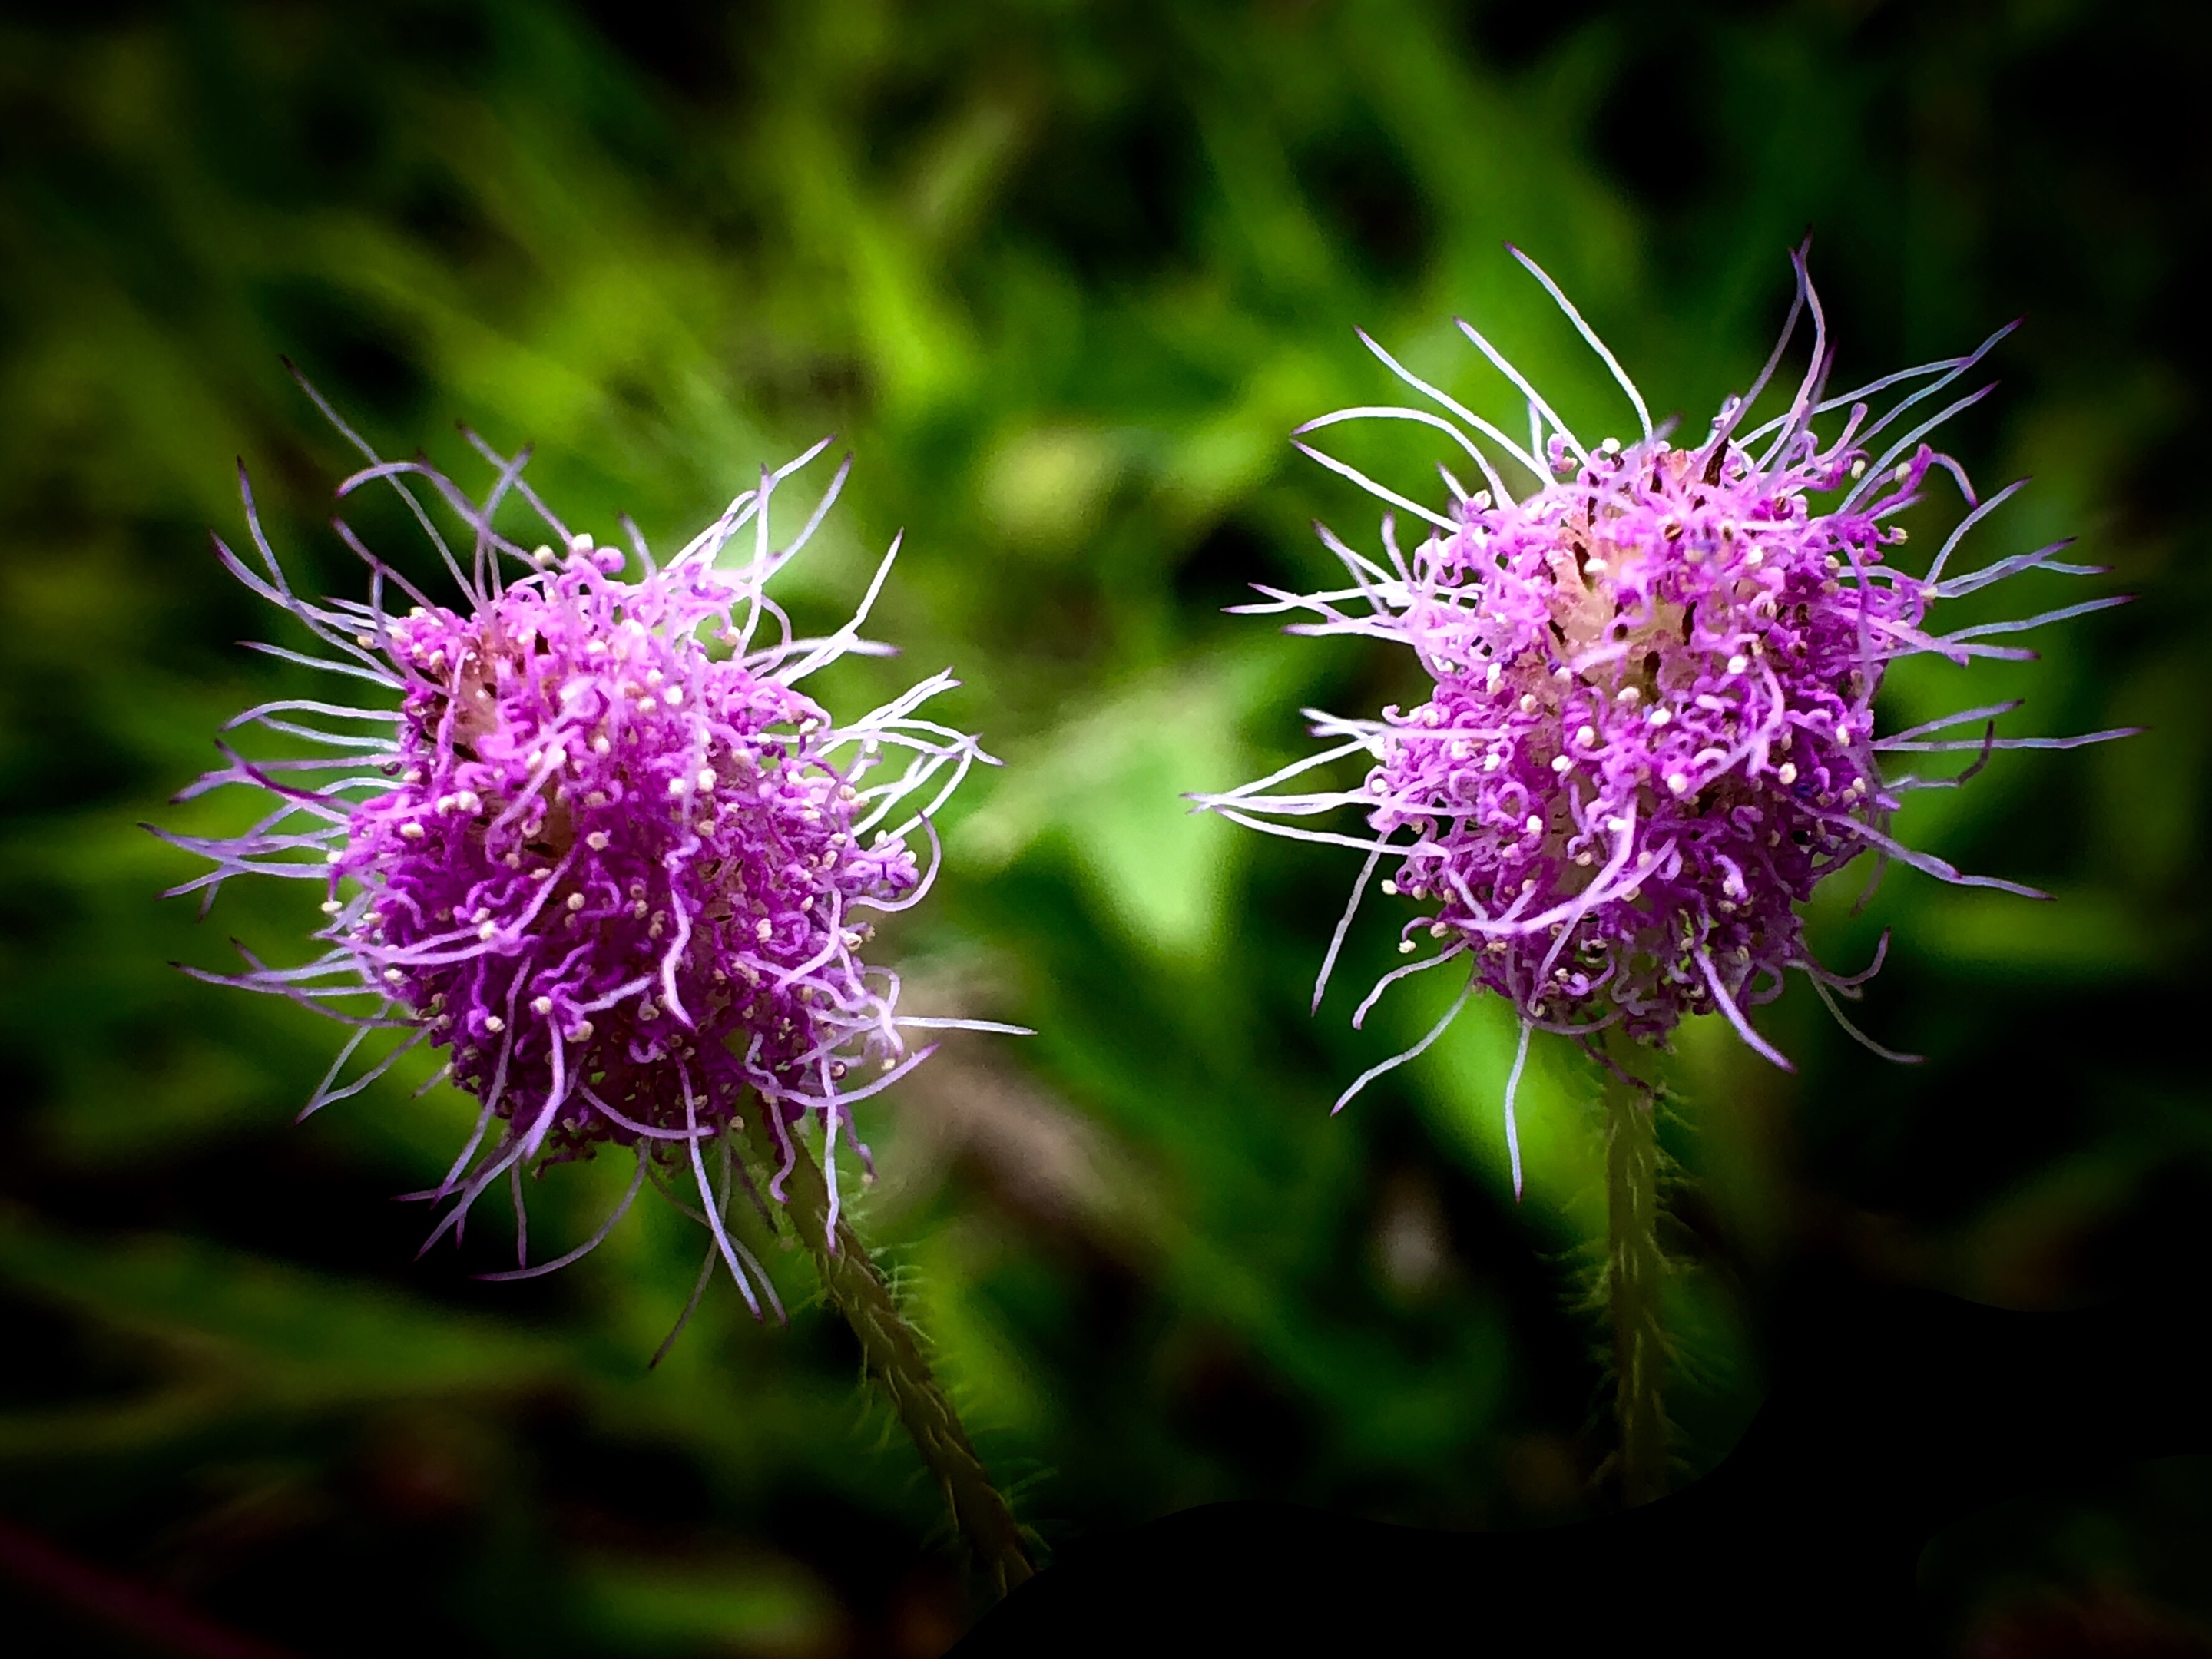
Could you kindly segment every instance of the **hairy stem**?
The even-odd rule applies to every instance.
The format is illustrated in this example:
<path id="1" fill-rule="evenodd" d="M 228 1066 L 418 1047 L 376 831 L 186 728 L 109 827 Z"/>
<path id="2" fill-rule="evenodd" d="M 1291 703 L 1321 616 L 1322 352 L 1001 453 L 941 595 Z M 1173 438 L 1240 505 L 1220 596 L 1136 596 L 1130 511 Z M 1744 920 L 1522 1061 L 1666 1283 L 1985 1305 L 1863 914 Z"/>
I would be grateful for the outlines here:
<path id="1" fill-rule="evenodd" d="M 1665 1266 L 1657 1235 L 1657 1151 L 1654 1096 L 1648 1088 L 1608 1068 L 1604 1084 L 1607 1216 L 1606 1284 L 1612 1333 L 1620 1496 L 1625 1505 L 1636 1506 L 1662 1495 L 1668 1466 L 1662 1397 L 1665 1362 L 1661 1304 Z"/>
<path id="2" fill-rule="evenodd" d="M 762 1110 L 748 1114 L 748 1132 L 757 1155 L 770 1170 L 796 1155 L 785 1184 L 786 1206 L 799 1237 L 814 1259 L 828 1299 L 845 1318 L 861 1346 L 866 1369 L 884 1389 L 924 1461 L 944 1490 L 957 1525 L 981 1570 L 1001 1594 L 1032 1576 L 1035 1570 L 1006 1500 L 992 1484 L 955 1411 L 922 1352 L 918 1334 L 901 1312 L 889 1286 L 848 1224 L 840 1218 L 830 1238 L 827 1188 L 820 1170 L 794 1132 L 787 1146 L 780 1140 Z"/>

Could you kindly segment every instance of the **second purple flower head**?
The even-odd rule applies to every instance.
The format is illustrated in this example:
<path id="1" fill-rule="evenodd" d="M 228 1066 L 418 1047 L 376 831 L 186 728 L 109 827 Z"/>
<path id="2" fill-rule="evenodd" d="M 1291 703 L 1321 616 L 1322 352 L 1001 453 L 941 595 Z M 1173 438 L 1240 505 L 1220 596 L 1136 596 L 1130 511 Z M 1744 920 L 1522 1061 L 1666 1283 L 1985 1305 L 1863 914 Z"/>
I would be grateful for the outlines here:
<path id="1" fill-rule="evenodd" d="M 1998 747 L 2067 747 L 2118 735 L 2002 738 L 1993 723 L 2016 703 L 1973 708 L 1907 731 L 1878 735 L 1874 705 L 1888 663 L 1925 652 L 1955 661 L 2033 654 L 1993 640 L 2124 601 L 2101 597 L 2016 620 L 1931 632 L 1930 606 L 2030 570 L 2084 576 L 2100 568 L 2060 562 L 2060 543 L 1955 574 L 1951 562 L 1965 535 L 2021 485 L 1978 499 L 1962 467 L 1923 440 L 1991 388 L 1939 401 L 2010 328 L 1967 354 L 1830 393 L 1833 349 L 1800 252 L 1791 314 L 1766 368 L 1693 445 L 1671 444 L 1622 367 L 1546 275 L 1522 258 L 1618 381 L 1640 425 L 1636 439 L 1586 444 L 1482 334 L 1459 327 L 1526 401 L 1524 443 L 1365 343 L 1424 404 L 1340 410 L 1300 430 L 1374 418 L 1414 423 L 1446 434 L 1474 471 L 1469 482 L 1438 465 L 1449 499 L 1428 506 L 1301 443 L 1307 453 L 1389 504 L 1376 557 L 1316 527 L 1346 568 L 1347 586 L 1308 595 L 1273 591 L 1245 611 L 1305 614 L 1290 632 L 1380 637 L 1411 647 L 1433 688 L 1421 704 L 1367 720 L 1318 716 L 1314 733 L 1339 743 L 1280 773 L 1201 803 L 1255 829 L 1363 849 L 1367 861 L 1322 972 L 1324 985 L 1365 887 L 1388 860 L 1382 890 L 1416 902 L 1399 948 L 1419 957 L 1378 982 L 1354 1020 L 1397 978 L 1457 962 L 1468 975 L 1459 1000 L 1422 1042 L 1360 1077 L 1337 1103 L 1431 1045 L 1477 988 L 1509 999 L 1522 1028 L 1506 1110 L 1516 1191 L 1521 1172 L 1510 1100 L 1533 1030 L 1662 1042 L 1684 1015 L 1720 1012 L 1762 1055 L 1788 1066 L 1747 1018 L 1796 969 L 1830 1005 L 1866 977 L 1835 975 L 1810 955 L 1797 908 L 1823 878 L 1864 853 L 1905 862 L 1948 882 L 2033 892 L 1904 846 L 1887 827 L 1906 791 L 1957 784 Z M 1970 510 L 1924 567 L 1904 568 L 1897 519 L 1938 471 L 1954 480 Z M 1805 311 L 1814 325 L 1809 365 L 1779 414 L 1747 424 Z M 1930 778 L 1892 775 L 1884 763 L 1904 754 L 1964 750 L 1980 757 L 1963 774 Z M 1372 765 L 1352 789 L 1280 793 L 1301 772 L 1364 755 Z M 1308 829 L 1301 822 L 1346 805 L 1362 810 L 1369 836 Z M 1410 553 L 1401 547 L 1396 512 L 1427 526 Z"/>

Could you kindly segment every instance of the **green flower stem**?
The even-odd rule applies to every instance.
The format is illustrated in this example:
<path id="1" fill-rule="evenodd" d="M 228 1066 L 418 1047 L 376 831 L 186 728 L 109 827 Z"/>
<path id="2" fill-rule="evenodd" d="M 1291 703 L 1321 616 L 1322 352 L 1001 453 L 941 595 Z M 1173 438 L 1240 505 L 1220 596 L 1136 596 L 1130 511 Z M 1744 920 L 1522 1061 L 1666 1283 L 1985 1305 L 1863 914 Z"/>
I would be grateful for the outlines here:
<path id="1" fill-rule="evenodd" d="M 1665 1266 L 1657 1235 L 1657 1149 L 1653 1092 L 1607 1070 L 1604 1084 L 1607 1218 L 1606 1285 L 1612 1332 L 1620 1496 L 1626 1506 L 1635 1506 L 1661 1496 L 1666 1489 L 1668 1451 L 1662 1397 L 1665 1363 L 1662 1298 Z"/>
<path id="2" fill-rule="evenodd" d="M 860 1343 L 867 1371 L 883 1386 L 925 1462 L 939 1482 L 979 1568 L 1002 1595 L 1033 1575 L 1035 1568 L 1004 1497 L 994 1487 L 954 1409 L 923 1354 L 917 1334 L 901 1312 L 889 1286 L 848 1224 L 841 1218 L 830 1240 L 827 1188 L 820 1170 L 795 1134 L 789 1148 L 796 1159 L 785 1182 L 786 1207 L 799 1239 L 813 1257 L 828 1298 L 846 1320 Z M 757 1109 L 746 1117 L 755 1153 L 769 1170 L 780 1167 L 787 1153 Z"/>

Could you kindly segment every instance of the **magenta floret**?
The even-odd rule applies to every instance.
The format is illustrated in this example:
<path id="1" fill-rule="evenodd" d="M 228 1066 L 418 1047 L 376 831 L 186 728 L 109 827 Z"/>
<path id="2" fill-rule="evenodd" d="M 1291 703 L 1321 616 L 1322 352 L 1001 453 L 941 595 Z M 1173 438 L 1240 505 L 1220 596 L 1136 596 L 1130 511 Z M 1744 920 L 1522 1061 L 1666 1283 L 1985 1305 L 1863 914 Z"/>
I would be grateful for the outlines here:
<path id="1" fill-rule="evenodd" d="M 854 619 L 830 637 L 799 640 L 763 586 L 809 539 L 842 486 L 845 468 L 788 546 L 770 545 L 767 513 L 775 488 L 822 445 L 745 493 L 666 565 L 604 548 L 560 524 L 520 481 L 520 466 L 479 445 L 499 474 L 482 505 L 425 465 L 374 462 L 339 492 L 383 478 L 404 495 L 468 599 L 459 609 L 435 604 L 339 528 L 371 568 L 371 600 L 311 604 L 294 595 L 246 500 L 262 573 L 216 544 L 233 574 L 306 624 L 329 655 L 268 650 L 386 690 L 392 708 L 284 698 L 235 719 L 337 751 L 329 758 L 228 761 L 184 793 L 248 784 L 276 798 L 274 811 L 243 836 L 170 839 L 214 860 L 214 870 L 175 890 L 214 892 L 233 875 L 269 874 L 323 883 L 325 953 L 307 964 L 213 978 L 295 1000 L 357 1028 L 307 1109 L 357 1092 L 416 1042 L 448 1051 L 447 1073 L 483 1103 L 477 1133 L 430 1199 L 453 1200 L 434 1238 L 502 1175 L 515 1182 L 520 1255 L 520 1172 L 611 1145 L 635 1152 L 638 1172 L 612 1226 L 659 1159 L 692 1182 L 720 1253 L 750 1298 L 768 1282 L 722 1224 L 732 1173 L 729 1127 L 757 1100 L 784 1146 L 810 1115 L 820 1124 L 836 1223 L 835 1139 L 852 1133 L 851 1107 L 928 1055 L 908 1043 L 909 1029 L 988 1024 L 900 1016 L 896 975 L 861 961 L 872 915 L 912 905 L 930 884 L 909 842 L 982 753 L 974 739 L 915 712 L 956 681 L 941 672 L 859 720 L 839 723 L 797 683 L 842 654 L 886 653 L 858 633 L 896 550 L 896 542 Z M 556 541 L 528 551 L 493 528 L 499 501 L 512 491 L 539 511 Z M 411 485 L 426 483 L 474 536 L 473 566 L 465 572 Z M 346 1067 L 369 1034 L 397 1028 L 402 1040 L 357 1076 Z M 727 570 L 716 559 L 750 526 L 748 557 Z M 393 587 L 416 602 L 397 617 L 383 603 Z M 362 736 L 355 722 L 390 724 L 390 737 Z"/>
<path id="2" fill-rule="evenodd" d="M 1306 453 L 1431 528 L 1408 558 L 1387 514 L 1377 561 L 1320 529 L 1352 585 L 1315 595 L 1277 592 L 1244 611 L 1307 614 L 1290 632 L 1387 638 L 1413 647 L 1434 690 L 1421 705 L 1368 721 L 1318 715 L 1314 731 L 1338 745 L 1204 805 L 1255 829 L 1361 848 L 1369 857 L 1315 989 L 1316 1006 L 1366 884 L 1386 859 L 1397 860 L 1383 890 L 1415 902 L 1399 948 L 1434 951 L 1382 978 L 1354 1018 L 1400 977 L 1460 961 L 1468 977 L 1458 1001 L 1419 1043 L 1364 1074 L 1341 1098 L 1428 1048 L 1477 988 L 1508 998 L 1529 1031 L 1663 1042 L 1683 1016 L 1718 1011 L 1759 1053 L 1787 1066 L 1747 1017 L 1798 969 L 1829 1002 L 1858 986 L 1813 960 L 1797 908 L 1823 878 L 1868 850 L 1957 883 L 2031 892 L 1900 845 L 1888 827 L 1905 791 L 1960 783 L 1999 747 L 2068 747 L 2122 734 L 2003 739 L 1993 723 L 2016 703 L 1968 710 L 1910 731 L 1878 737 L 1873 705 L 1889 662 L 1924 652 L 1957 661 L 2033 653 L 1987 641 L 2122 602 L 2112 597 L 1936 635 L 1923 626 L 1930 605 L 2032 569 L 2087 575 L 2100 568 L 2057 562 L 2063 542 L 1952 576 L 1946 566 L 1966 532 L 2021 486 L 1978 501 L 1961 467 L 1922 440 L 1990 387 L 1967 393 L 1877 448 L 1881 434 L 1969 370 L 2009 328 L 1970 353 L 1826 396 L 1833 354 L 1800 254 L 1797 300 L 1773 356 L 1747 396 L 1729 399 L 1703 443 L 1678 450 L 1654 427 L 1636 387 L 1549 279 L 1528 264 L 1620 382 L 1643 425 L 1637 441 L 1585 446 L 1479 332 L 1460 327 L 1528 400 L 1531 440 L 1526 447 L 1366 343 L 1434 408 L 1360 407 L 1319 417 L 1302 432 L 1358 418 L 1417 423 L 1449 434 L 1489 487 L 1471 492 L 1439 465 L 1450 501 L 1437 511 L 1302 443 Z M 1921 575 L 1897 567 L 1905 532 L 1892 524 L 1937 468 L 1955 478 L 1972 510 Z M 1815 322 L 1811 364 L 1784 414 L 1741 431 L 1807 307 Z M 1886 775 L 1886 755 L 1978 750 L 1965 773 L 1928 779 Z M 1358 788 L 1277 793 L 1290 778 L 1364 753 L 1373 763 Z M 1364 811 L 1369 837 L 1300 828 L 1298 821 L 1350 805 Z M 1841 410 L 1841 427 L 1824 437 L 1814 421 Z M 1533 480 L 1516 497 L 1501 465 Z M 1867 399 L 1898 389 L 1878 417 Z M 1978 723 L 1979 738 L 1940 736 Z"/>

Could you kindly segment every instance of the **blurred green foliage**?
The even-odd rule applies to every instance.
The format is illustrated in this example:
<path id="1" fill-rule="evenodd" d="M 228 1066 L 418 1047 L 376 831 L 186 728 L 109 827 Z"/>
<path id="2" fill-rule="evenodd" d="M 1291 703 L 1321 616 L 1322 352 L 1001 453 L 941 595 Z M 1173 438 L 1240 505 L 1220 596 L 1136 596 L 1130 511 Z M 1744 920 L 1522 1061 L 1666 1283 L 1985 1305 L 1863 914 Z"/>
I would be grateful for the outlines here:
<path id="1" fill-rule="evenodd" d="M 1407 665 L 1218 615 L 1253 580 L 1307 585 L 1327 569 L 1307 520 L 1371 537 L 1365 501 L 1288 450 L 1298 420 L 1388 391 L 1353 325 L 1501 416 L 1512 405 L 1449 328 L 1476 316 L 1579 425 L 1625 419 L 1603 375 L 1498 244 L 1510 236 L 1560 277 L 1662 409 L 1702 416 L 1754 370 L 1788 295 L 1784 252 L 1808 223 L 1847 377 L 1954 351 L 2025 308 L 2000 398 L 1958 424 L 1951 446 L 1984 482 L 2038 474 L 1981 544 L 2009 551 L 2070 532 L 2150 602 L 2051 636 L 2038 663 L 1899 674 L 1892 721 L 2025 693 L 2024 732 L 2146 723 L 2149 736 L 2087 755 L 2001 757 L 1969 789 L 1917 798 L 1906 838 L 2059 894 L 2044 908 L 1893 874 L 1866 915 L 1824 896 L 1815 940 L 1852 966 L 1897 929 L 1864 1018 L 1929 1065 L 1886 1069 L 1794 995 L 1765 1018 L 1802 1073 L 1767 1071 L 1723 1030 L 1685 1033 L 1673 1117 L 1684 1473 L 1723 1455 L 1760 1396 L 1762 1301 L 1792 1259 L 1825 1251 L 2013 1306 L 2086 1298 L 2197 1246 L 2212 1136 L 2188 1029 L 2208 754 L 2197 497 L 2207 340 L 2186 250 L 2206 227 L 2206 173 L 2183 124 L 2211 61 L 2194 11 L 1808 0 L 1780 8 L 1274 3 L 566 7 L 457 0 L 444 4 L 74 9 L 0 24 L 0 385 L 10 440 L 0 452 L 0 902 L 9 1155 L 0 1179 L 0 1512 L 305 1651 L 936 1653 L 973 1613 L 933 1491 L 860 1386 L 849 1338 L 817 1307 L 763 1330 L 720 1292 L 656 1373 L 643 1365 L 688 1294 L 701 1241 L 656 1207 L 553 1280 L 491 1287 L 496 1220 L 416 1263 L 420 1212 L 389 1201 L 441 1173 L 470 1114 L 404 1076 L 294 1127 L 333 1033 L 296 1011 L 184 981 L 166 960 L 221 965 L 227 933 L 279 954 L 310 922 L 295 894 L 227 892 L 209 925 L 152 896 L 190 866 L 133 824 L 235 822 L 222 799 L 167 808 L 229 712 L 304 682 L 231 642 L 279 627 L 216 569 L 204 530 L 236 531 L 235 456 L 303 586 L 355 581 L 324 520 L 349 458 L 283 374 L 288 353 L 380 444 L 472 475 L 454 420 L 538 452 L 532 476 L 574 523 L 684 537 L 756 472 L 833 428 L 859 454 L 848 502 L 784 592 L 805 616 L 836 611 L 898 527 L 908 548 L 876 619 L 906 664 L 848 665 L 836 701 L 952 662 L 966 684 L 947 707 L 1005 758 L 949 815 L 947 879 L 886 945 L 924 1004 L 1035 1025 L 1036 1039 L 957 1041 L 864 1123 L 885 1177 L 862 1207 L 1018 1508 L 1049 1543 L 1228 1496 L 1274 1496 L 1430 1525 L 1533 1525 L 1582 1514 L 1604 1440 L 1595 1327 L 1576 1307 L 1601 1201 L 1587 1077 L 1540 1048 L 1522 1097 L 1531 1196 L 1511 1203 L 1497 1109 L 1511 1028 L 1492 1006 L 1334 1121 L 1340 1084 L 1425 1029 L 1441 995 L 1411 992 L 1354 1034 L 1351 1001 L 1387 961 L 1387 928 L 1357 931 L 1319 1019 L 1305 1000 L 1348 881 L 1348 855 L 1243 837 L 1182 803 L 1299 753 L 1303 704 L 1358 711 L 1405 696 Z M 1942 1556 L 1930 1593 L 1968 1623 L 2022 1571 L 2065 1594 L 2064 1551 L 2005 1556 L 1995 1523 Z M 620 1179 L 590 1164 L 545 1181 L 539 1237 L 582 1237 Z M 1413 488 L 1428 458 L 1402 446 L 1374 459 Z"/>

